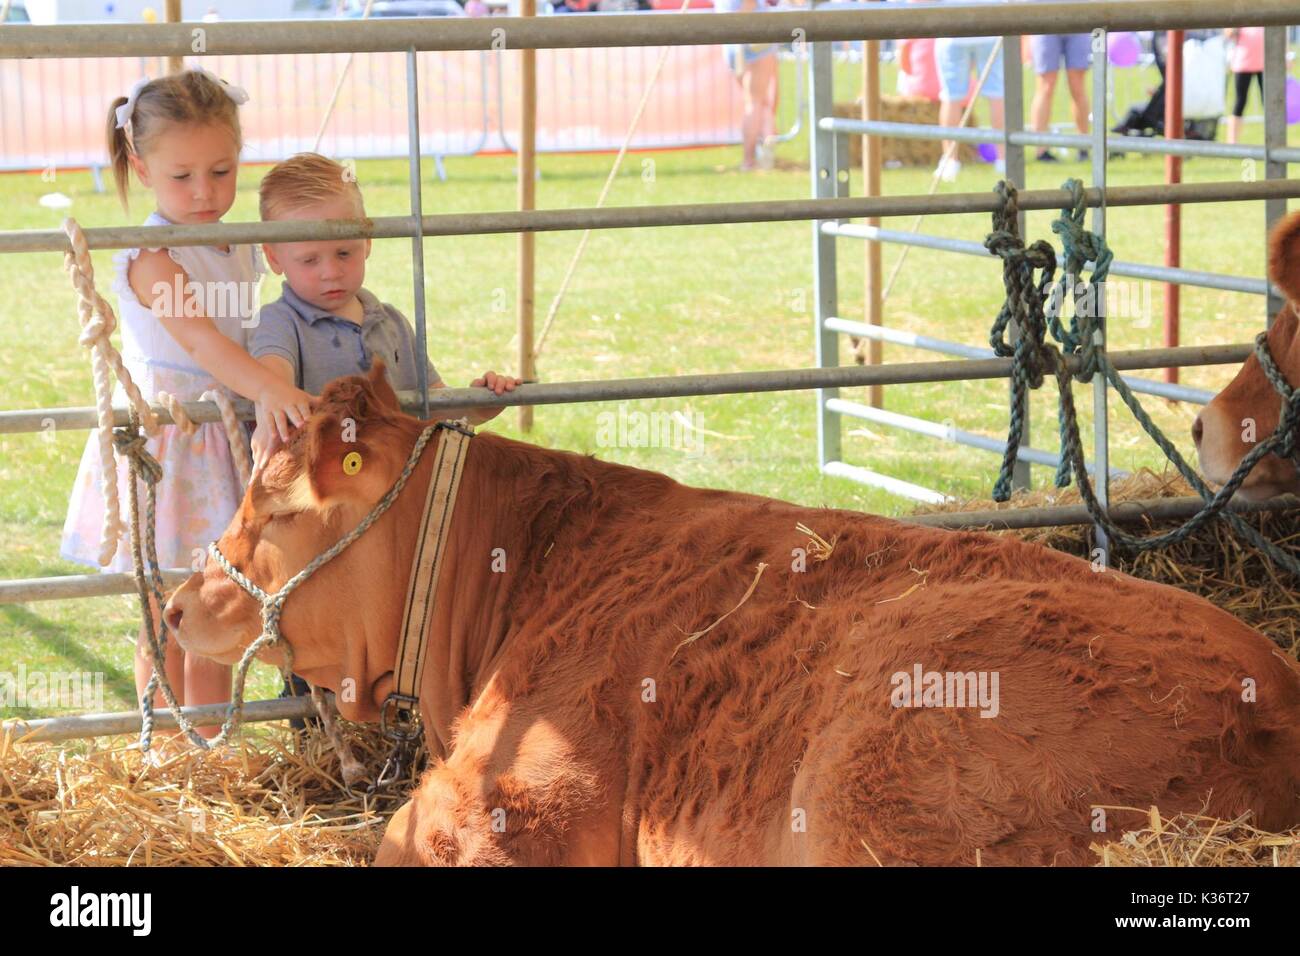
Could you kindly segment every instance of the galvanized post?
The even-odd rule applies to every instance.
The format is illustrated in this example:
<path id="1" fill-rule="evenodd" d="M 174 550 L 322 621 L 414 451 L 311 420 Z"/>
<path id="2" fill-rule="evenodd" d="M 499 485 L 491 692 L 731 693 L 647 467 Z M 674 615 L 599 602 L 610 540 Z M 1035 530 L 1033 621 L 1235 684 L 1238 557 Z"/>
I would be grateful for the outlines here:
<path id="1" fill-rule="evenodd" d="M 1263 92 L 1265 131 L 1265 179 L 1280 180 L 1287 178 L 1287 163 L 1271 157 L 1274 150 L 1285 147 L 1287 138 L 1286 107 L 1286 28 L 1279 26 L 1265 28 L 1265 55 Z M 1267 257 L 1267 233 L 1287 213 L 1287 201 L 1283 199 L 1270 199 L 1265 201 L 1265 253 Z M 1266 323 L 1270 327 L 1274 317 L 1286 302 L 1274 291 L 1271 284 L 1266 299 Z M 1268 274 L 1265 262 L 1264 275 Z"/>
<path id="2" fill-rule="evenodd" d="M 1105 204 L 1108 158 L 1106 111 L 1104 107 L 1107 90 L 1108 60 L 1107 29 L 1099 28 L 1092 32 L 1093 87 L 1091 168 L 1093 185 L 1099 189 L 1103 201 L 1092 211 L 1092 231 L 1101 238 L 1105 236 Z M 1093 378 L 1094 442 L 1095 493 L 1102 507 L 1108 509 L 1110 471 L 1108 449 L 1108 383 L 1104 374 L 1097 372 Z M 1095 309 L 1096 323 L 1093 344 L 1100 349 L 1105 348 L 1107 316 L 1105 282 L 1096 288 L 1100 294 L 1090 305 Z M 1100 549 L 1104 567 L 1110 567 L 1109 544 L 1105 529 L 1099 524 L 1094 524 L 1094 547 Z M 1074 277 L 1069 281 L 1077 282 L 1081 277 Z"/>
<path id="3" fill-rule="evenodd" d="M 1026 178 L 1025 150 L 1023 145 L 1012 142 L 1010 134 L 1024 130 L 1023 71 L 1021 55 L 1021 36 L 1015 35 L 1002 37 L 1004 85 L 1004 134 L 1005 180 L 1019 190 L 1024 190 Z M 1012 492 L 1031 488 L 1031 462 L 1017 458 L 1012 470 Z M 1026 394 L 1022 409 L 1023 423 L 1021 445 L 1027 447 L 1031 443 L 1029 397 Z M 1020 333 L 1014 318 L 1009 325 L 1009 337 L 1012 342 L 1017 341 Z M 1025 236 L 1025 212 L 1019 214 L 1017 225 L 1020 235 Z"/>
<path id="4" fill-rule="evenodd" d="M 422 222 L 422 192 L 418 86 L 416 48 L 411 46 L 407 52 L 407 81 L 410 202 L 413 230 L 412 241 L 414 304 L 416 318 L 417 386 L 421 399 L 421 418 L 429 419 L 427 369 L 428 365 Z"/>
<path id="5" fill-rule="evenodd" d="M 812 153 L 810 167 L 813 198 L 832 198 L 838 194 L 838 178 L 837 143 L 845 138 L 831 131 L 822 129 L 819 122 L 822 117 L 833 115 L 833 72 L 832 43 L 815 41 L 811 46 L 809 86 L 811 102 L 810 140 Z M 817 367 L 822 368 L 839 366 L 839 334 L 826 327 L 826 320 L 838 312 L 836 237 L 821 232 L 821 221 L 812 221 L 814 278 L 814 312 Z M 819 470 L 829 462 L 842 460 L 840 424 L 840 415 L 827 409 L 826 400 L 839 397 L 839 388 L 820 388 L 816 390 Z"/>

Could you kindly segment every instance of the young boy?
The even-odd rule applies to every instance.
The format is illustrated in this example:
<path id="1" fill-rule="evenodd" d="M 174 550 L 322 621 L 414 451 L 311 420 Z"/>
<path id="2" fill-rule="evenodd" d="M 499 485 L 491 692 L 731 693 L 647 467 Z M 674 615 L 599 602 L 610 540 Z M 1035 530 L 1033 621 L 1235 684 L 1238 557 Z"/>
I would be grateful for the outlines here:
<path id="1" fill-rule="evenodd" d="M 280 299 L 263 307 L 250 341 L 249 353 L 281 378 L 316 396 L 330 380 L 367 371 L 374 357 L 383 358 L 387 378 L 395 391 L 418 389 L 415 333 L 408 320 L 393 306 L 382 303 L 362 286 L 371 240 L 350 239 L 267 244 L 262 249 L 273 272 L 285 276 Z M 360 190 L 344 166 L 316 153 L 300 153 L 270 169 L 260 185 L 260 217 L 265 221 L 294 219 L 307 220 L 364 218 L 365 212 Z M 271 422 L 257 406 L 258 421 L 252 442 L 255 466 L 260 466 L 277 444 L 279 431 L 288 429 L 288 422 Z M 498 394 L 514 389 L 521 380 L 489 371 L 469 384 L 491 388 Z M 500 407 L 467 409 L 465 417 L 472 426 L 486 422 L 500 413 Z M 295 675 L 281 696 L 308 694 L 307 683 Z M 429 387 L 446 387 L 432 363 L 424 356 Z M 301 731 L 305 723 L 295 719 L 290 724 Z"/>
<path id="2" fill-rule="evenodd" d="M 334 378 L 366 372 L 373 357 L 382 357 L 389 382 L 396 391 L 418 389 L 414 329 L 397 308 L 381 302 L 362 285 L 372 240 L 351 239 L 266 244 L 262 247 L 271 270 L 285 277 L 282 297 L 262 308 L 249 345 L 251 355 L 285 380 L 316 396 Z M 365 217 L 363 201 L 355 179 L 344 166 L 317 153 L 300 153 L 270 169 L 262 181 L 259 193 L 262 220 L 356 219 Z M 258 427 L 253 440 L 255 462 L 260 464 L 274 446 L 276 430 L 259 409 Z M 521 380 L 489 371 L 470 383 L 471 387 L 486 386 L 499 394 L 515 388 Z M 496 417 L 502 408 L 465 409 L 467 421 L 475 426 Z M 429 387 L 446 387 L 436 370 L 425 355 Z"/>

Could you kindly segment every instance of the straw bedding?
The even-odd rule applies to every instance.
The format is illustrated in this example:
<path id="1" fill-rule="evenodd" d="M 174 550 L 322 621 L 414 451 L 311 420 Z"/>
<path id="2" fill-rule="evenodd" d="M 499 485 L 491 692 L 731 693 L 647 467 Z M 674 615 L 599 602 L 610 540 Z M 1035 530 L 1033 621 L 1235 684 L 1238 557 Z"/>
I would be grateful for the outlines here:
<path id="1" fill-rule="evenodd" d="M 130 748 L 131 738 L 114 738 L 59 747 L 0 742 L 0 865 L 364 865 L 374 857 L 388 820 L 400 804 L 400 795 L 373 800 L 343 791 L 337 758 L 322 735 L 313 734 L 298 748 L 289 730 L 266 725 L 249 729 L 241 743 L 208 756 L 182 749 L 153 766 Z M 1234 539 L 1221 522 L 1215 522 L 1185 543 L 1167 551 L 1111 557 L 1115 568 L 1201 594 L 1261 631 L 1294 656 L 1300 648 L 1296 597 L 1285 577 Z M 1263 833 L 1244 819 L 1225 821 L 1185 814 L 1166 819 L 1154 808 L 1137 808 L 1147 813 L 1149 824 L 1110 843 L 1094 845 L 1098 866 L 1300 866 L 1300 828 L 1284 834 Z M 1112 485 L 1112 500 L 1186 496 L 1191 492 L 1176 475 L 1143 472 Z M 1089 526 L 1006 532 L 1085 557 L 1092 546 Z M 373 780 L 387 750 L 376 728 L 340 724 Z M 1288 515 L 1264 514 L 1250 517 L 1273 540 L 1300 552 L 1300 537 Z M 1017 495 L 1012 507 L 1077 503 L 1077 491 L 1069 490 Z M 970 511 L 1007 507 L 986 501 L 970 501 L 918 510 Z"/>

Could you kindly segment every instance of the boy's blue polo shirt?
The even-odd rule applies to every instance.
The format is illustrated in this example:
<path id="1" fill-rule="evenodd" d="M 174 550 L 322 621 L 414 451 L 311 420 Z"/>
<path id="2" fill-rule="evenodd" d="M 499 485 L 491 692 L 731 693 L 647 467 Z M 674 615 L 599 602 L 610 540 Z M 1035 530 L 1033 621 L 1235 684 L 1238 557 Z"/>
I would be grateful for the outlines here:
<path id="1" fill-rule="evenodd" d="M 363 287 L 356 295 L 363 308 L 363 321 L 360 325 L 305 301 L 284 281 L 281 298 L 262 307 L 250 340 L 249 352 L 256 359 L 268 354 L 281 357 L 294 368 L 295 386 L 318 396 L 326 384 L 339 377 L 362 374 L 369 370 L 375 355 L 383 359 L 390 384 L 397 391 L 418 389 L 415 334 L 408 320 L 395 308 L 380 301 Z M 442 380 L 426 356 L 429 386 L 433 387 Z"/>

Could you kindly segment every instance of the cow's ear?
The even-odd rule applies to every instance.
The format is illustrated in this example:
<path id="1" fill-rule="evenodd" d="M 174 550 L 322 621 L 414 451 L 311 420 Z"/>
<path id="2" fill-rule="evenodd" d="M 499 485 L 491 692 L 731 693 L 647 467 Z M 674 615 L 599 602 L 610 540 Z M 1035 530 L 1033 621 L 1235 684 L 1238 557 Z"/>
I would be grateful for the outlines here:
<path id="1" fill-rule="evenodd" d="M 315 503 L 320 507 L 327 508 L 349 500 L 372 504 L 384 495 L 389 483 L 386 458 L 378 453 L 381 446 L 372 441 L 365 421 L 360 418 L 332 413 L 315 415 L 308 423 L 306 474 Z"/>
<path id="2" fill-rule="evenodd" d="M 390 411 L 400 411 L 400 405 L 396 393 L 391 386 L 385 373 L 385 364 L 382 359 L 375 358 L 366 375 L 366 382 L 378 403 Z"/>
<path id="3" fill-rule="evenodd" d="M 1300 303 L 1300 210 L 1282 219 L 1272 230 L 1269 243 L 1269 274 L 1274 283 L 1284 292 L 1293 303 Z"/>

